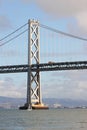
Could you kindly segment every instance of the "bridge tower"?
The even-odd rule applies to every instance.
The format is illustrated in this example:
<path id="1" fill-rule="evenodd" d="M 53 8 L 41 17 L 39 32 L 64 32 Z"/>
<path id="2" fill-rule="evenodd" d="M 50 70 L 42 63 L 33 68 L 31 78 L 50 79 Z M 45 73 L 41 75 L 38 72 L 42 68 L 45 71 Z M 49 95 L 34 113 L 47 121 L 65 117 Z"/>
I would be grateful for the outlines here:
<path id="1" fill-rule="evenodd" d="M 40 80 L 40 74 L 39 67 L 38 67 L 40 63 L 40 37 L 39 22 L 34 20 L 29 20 L 28 23 L 28 67 L 29 65 L 28 69 L 27 82 L 27 100 L 25 105 L 20 107 L 19 109 L 28 109 L 28 108 L 32 109 L 30 108 L 35 109 L 48 109 L 48 107 L 43 104 L 42 101 L 41 91 Z M 32 66 L 33 64 L 37 65 L 37 68 L 35 72 L 32 71 Z"/>
<path id="2" fill-rule="evenodd" d="M 32 72 L 31 67 L 32 64 L 37 64 L 37 66 L 40 62 L 40 49 L 39 45 L 40 41 L 39 26 L 39 22 L 34 20 L 30 20 L 29 19 L 28 24 L 29 31 L 28 36 L 29 34 L 28 39 L 28 63 L 29 67 L 28 72 L 27 89 L 27 102 L 30 108 L 32 107 L 32 105 L 37 103 L 38 104 L 42 104 L 41 90 L 40 81 L 40 74 L 39 69 L 38 67 L 36 72 Z"/>

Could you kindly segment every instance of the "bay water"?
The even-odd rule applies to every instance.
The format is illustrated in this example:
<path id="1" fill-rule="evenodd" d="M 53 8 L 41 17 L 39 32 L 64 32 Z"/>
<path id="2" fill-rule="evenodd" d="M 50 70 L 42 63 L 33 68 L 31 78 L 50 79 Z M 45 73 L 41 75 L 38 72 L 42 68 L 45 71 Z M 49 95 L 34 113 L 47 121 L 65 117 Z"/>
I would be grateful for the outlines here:
<path id="1" fill-rule="evenodd" d="M 9 110 L 2 109 L 1 111 L 0 109 L 0 130 L 87 130 L 87 109 L 57 109 L 41 110 L 30 110 L 32 111 L 24 110 L 13 110 L 9 109 Z"/>

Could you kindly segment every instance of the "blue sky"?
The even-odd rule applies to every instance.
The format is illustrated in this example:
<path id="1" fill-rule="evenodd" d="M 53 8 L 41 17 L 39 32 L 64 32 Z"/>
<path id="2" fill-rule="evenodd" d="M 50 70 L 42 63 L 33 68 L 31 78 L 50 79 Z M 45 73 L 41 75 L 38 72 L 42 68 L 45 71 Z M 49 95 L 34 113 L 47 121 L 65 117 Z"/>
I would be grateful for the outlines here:
<path id="1" fill-rule="evenodd" d="M 87 34 L 87 1 L 85 0 L 79 0 L 79 4 L 76 0 L 54 0 L 50 2 L 50 0 L 43 0 L 45 1 L 37 0 L 0 0 L 0 39 L 13 31 L 22 25 L 28 22 L 28 19 L 33 19 L 37 20 L 42 24 L 47 25 L 53 28 L 63 31 L 86 38 Z M 52 97 L 65 98 L 86 99 L 87 97 L 86 90 L 87 92 L 87 85 L 86 87 L 87 81 L 87 70 L 82 70 L 84 71 L 67 71 L 57 72 L 41 73 L 41 77 L 42 95 L 45 97 Z M 1 96 L 18 97 L 25 97 L 26 95 L 26 73 L 24 74 L 10 74 L 0 75 L 0 94 Z M 81 41 L 77 41 L 73 39 L 69 39 L 63 38 L 62 40 L 61 35 L 60 38 L 55 41 L 59 40 L 59 42 L 63 41 L 63 43 L 59 45 L 58 52 L 59 50 L 59 61 L 70 60 L 86 60 L 87 48 L 86 42 Z M 18 63 L 19 63 L 23 60 L 27 61 L 26 54 L 27 56 L 27 33 L 25 33 L 25 34 L 15 41 L 12 42 L 11 49 L 7 44 L 4 48 L 0 48 L 0 53 L 1 57 L 0 59 L 3 59 L 0 64 L 4 64 L 4 56 L 9 56 L 10 59 L 5 59 L 5 63 L 10 63 L 10 61 L 15 64 L 18 57 Z M 12 62 L 12 56 L 14 56 L 14 60 Z M 66 49 L 64 48 L 67 48 L 66 57 L 65 54 Z M 64 40 L 68 42 L 65 45 Z M 19 60 L 19 56 L 20 57 L 24 58 Z M 20 48 L 20 44 L 22 44 L 22 48 Z M 17 48 L 17 44 L 19 44 L 18 49 Z M 70 48 L 70 44 L 71 42 L 71 46 Z M 79 48 L 78 46 L 79 43 Z M 25 48 L 24 50 L 22 49 Z M 69 53 L 71 52 L 72 54 Z"/>

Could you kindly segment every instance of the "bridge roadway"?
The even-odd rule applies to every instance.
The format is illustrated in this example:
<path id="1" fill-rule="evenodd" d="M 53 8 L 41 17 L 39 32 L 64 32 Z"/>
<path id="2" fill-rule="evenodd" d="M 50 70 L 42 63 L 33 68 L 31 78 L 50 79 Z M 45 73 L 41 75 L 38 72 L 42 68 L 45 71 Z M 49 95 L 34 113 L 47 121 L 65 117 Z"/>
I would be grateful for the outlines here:
<path id="1" fill-rule="evenodd" d="M 83 69 L 87 69 L 87 61 L 78 61 L 74 62 L 65 62 L 51 63 L 36 64 L 33 64 L 30 66 L 26 64 L 22 65 L 14 65 L 0 66 L 0 74 L 9 73 L 15 73 L 24 72 L 28 72 L 29 67 L 31 67 L 31 69 L 33 72 L 38 71 L 55 71 L 66 70 L 70 70 Z"/>

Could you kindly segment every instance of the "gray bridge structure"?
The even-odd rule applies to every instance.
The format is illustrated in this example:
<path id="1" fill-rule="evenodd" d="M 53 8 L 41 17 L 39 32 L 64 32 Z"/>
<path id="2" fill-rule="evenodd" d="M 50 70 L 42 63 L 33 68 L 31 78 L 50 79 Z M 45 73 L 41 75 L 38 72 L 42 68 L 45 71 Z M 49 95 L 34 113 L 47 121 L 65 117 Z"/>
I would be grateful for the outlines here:
<path id="1" fill-rule="evenodd" d="M 1 74 L 8 73 L 15 73 L 24 72 L 28 72 L 28 69 L 31 69 L 33 71 L 31 72 L 36 72 L 38 68 L 39 71 L 54 71 L 69 70 L 76 70 L 83 69 L 87 69 L 87 61 L 77 61 L 75 62 L 65 62 L 51 63 L 47 63 L 37 64 L 33 64 L 30 66 L 26 64 L 24 65 L 18 65 L 4 66 L 0 66 L 0 74 L 3 73 Z"/>
<path id="2" fill-rule="evenodd" d="M 42 101 L 41 89 L 40 80 L 40 72 L 43 71 L 43 72 L 46 71 L 57 71 L 66 70 L 87 69 L 87 61 L 83 61 L 67 62 L 60 62 L 56 63 L 58 62 L 48 63 L 50 62 L 46 63 L 40 63 L 40 41 L 39 22 L 34 20 L 29 20 L 28 23 L 28 33 L 29 31 L 28 36 L 28 64 L 14 65 L 0 66 L 0 74 L 11 73 L 16 73 L 27 72 L 27 98 L 26 105 L 27 103 L 27 108 L 31 108 L 33 104 L 41 104 L 41 105 L 43 104 Z M 32 85 L 35 84 L 34 86 Z M 36 49 L 33 49 L 34 48 Z"/>

